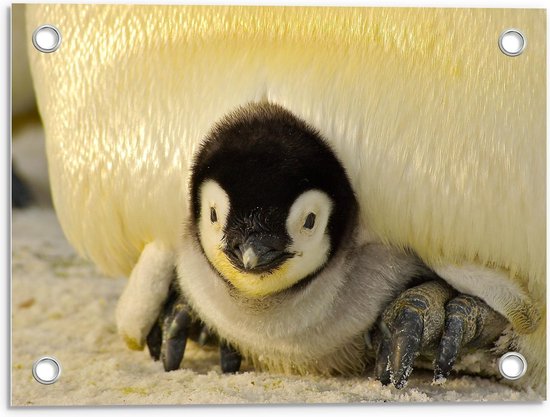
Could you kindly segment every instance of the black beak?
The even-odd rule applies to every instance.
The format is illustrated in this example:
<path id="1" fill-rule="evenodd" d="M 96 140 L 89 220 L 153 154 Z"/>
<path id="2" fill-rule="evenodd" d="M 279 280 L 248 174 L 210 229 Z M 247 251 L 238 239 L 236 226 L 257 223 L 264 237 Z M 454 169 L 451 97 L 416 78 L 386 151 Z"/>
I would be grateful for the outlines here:
<path id="1" fill-rule="evenodd" d="M 243 243 L 235 244 L 225 250 L 226 254 L 235 266 L 247 272 L 258 273 L 266 272 L 275 269 L 287 259 L 293 256 L 284 250 L 286 244 L 283 240 L 272 235 L 252 235 Z"/>

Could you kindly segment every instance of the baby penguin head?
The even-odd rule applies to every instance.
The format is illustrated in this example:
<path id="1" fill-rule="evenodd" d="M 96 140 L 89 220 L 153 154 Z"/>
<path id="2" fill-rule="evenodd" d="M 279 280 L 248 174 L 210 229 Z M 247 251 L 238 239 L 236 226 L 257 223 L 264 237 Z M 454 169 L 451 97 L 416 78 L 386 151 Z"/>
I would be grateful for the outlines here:
<path id="1" fill-rule="evenodd" d="M 192 222 L 202 249 L 212 266 L 223 278 L 244 295 L 253 298 L 265 297 L 291 287 L 306 278 L 314 278 L 335 256 L 355 225 L 357 204 L 344 168 L 319 133 L 281 106 L 263 103 L 240 108 L 220 121 L 209 134 L 195 158 L 191 180 L 191 196 Z"/>

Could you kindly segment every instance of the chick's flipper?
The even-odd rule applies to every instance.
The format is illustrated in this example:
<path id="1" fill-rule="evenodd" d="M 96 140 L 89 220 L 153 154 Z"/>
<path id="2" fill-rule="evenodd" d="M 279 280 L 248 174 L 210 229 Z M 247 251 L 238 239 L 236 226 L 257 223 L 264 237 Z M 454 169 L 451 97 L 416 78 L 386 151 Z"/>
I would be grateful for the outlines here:
<path id="1" fill-rule="evenodd" d="M 435 380 L 440 381 L 448 376 L 462 348 L 470 347 L 481 348 L 488 346 L 502 333 L 507 321 L 478 298 L 457 293 L 452 287 L 440 280 L 434 280 L 406 290 L 385 309 L 378 326 L 380 330 L 376 336 L 377 344 L 375 375 L 384 385 L 392 384 L 397 388 L 403 388 L 407 383 L 416 358 L 421 354 L 436 352 L 434 364 Z"/>

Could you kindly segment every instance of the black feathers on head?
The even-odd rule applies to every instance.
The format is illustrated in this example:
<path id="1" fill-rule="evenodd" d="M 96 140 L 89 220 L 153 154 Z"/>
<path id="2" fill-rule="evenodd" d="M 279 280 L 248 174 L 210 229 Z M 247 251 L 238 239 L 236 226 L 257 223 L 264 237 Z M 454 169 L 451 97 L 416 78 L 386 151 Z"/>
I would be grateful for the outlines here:
<path id="1" fill-rule="evenodd" d="M 194 160 L 191 181 L 191 208 L 195 225 L 200 215 L 199 187 L 205 181 L 211 179 L 217 182 L 230 197 L 231 208 L 227 223 L 238 222 L 251 215 L 264 217 L 266 227 L 285 234 L 285 223 L 290 207 L 297 197 L 306 191 L 314 189 L 321 190 L 330 196 L 334 205 L 328 228 L 332 248 L 337 248 L 349 225 L 354 223 L 357 209 L 357 202 L 344 169 L 329 146 L 316 130 L 279 105 L 266 103 L 252 103 L 231 113 L 218 122 L 206 138 Z"/>

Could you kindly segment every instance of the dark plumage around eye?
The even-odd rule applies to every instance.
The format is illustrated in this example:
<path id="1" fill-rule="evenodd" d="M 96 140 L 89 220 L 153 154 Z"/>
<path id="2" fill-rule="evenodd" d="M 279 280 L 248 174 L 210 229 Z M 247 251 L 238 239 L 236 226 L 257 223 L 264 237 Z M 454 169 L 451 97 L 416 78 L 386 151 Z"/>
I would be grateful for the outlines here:
<path id="1" fill-rule="evenodd" d="M 314 227 L 315 223 L 316 215 L 313 213 L 309 213 L 307 217 L 303 226 L 303 227 L 307 229 L 311 229 Z"/>
<path id="2" fill-rule="evenodd" d="M 218 222 L 217 221 L 217 215 L 216 211 L 214 207 L 211 207 L 210 210 L 210 218 L 212 223 Z"/>

